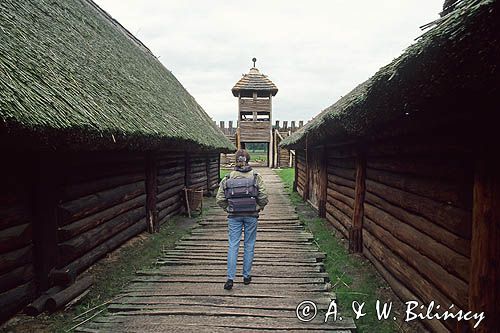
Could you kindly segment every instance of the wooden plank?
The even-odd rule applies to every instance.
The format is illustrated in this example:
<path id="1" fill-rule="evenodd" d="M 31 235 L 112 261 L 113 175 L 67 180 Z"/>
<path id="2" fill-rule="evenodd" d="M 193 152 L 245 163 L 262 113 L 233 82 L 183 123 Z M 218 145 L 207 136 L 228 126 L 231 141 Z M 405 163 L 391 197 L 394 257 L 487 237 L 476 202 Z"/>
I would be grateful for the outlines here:
<path id="1" fill-rule="evenodd" d="M 157 201 L 157 197 L 158 191 L 157 186 L 158 168 L 155 154 L 150 152 L 146 154 L 146 163 L 145 170 L 146 178 L 145 182 L 146 190 L 146 217 L 147 229 L 149 233 L 159 232 L 160 225 L 158 217 Z"/>
<path id="2" fill-rule="evenodd" d="M 353 253 L 362 252 L 363 248 L 362 232 L 364 215 L 364 207 L 366 171 L 366 163 L 364 153 L 358 151 L 358 155 L 356 159 L 356 181 L 355 190 L 354 207 L 351 227 L 349 230 L 349 251 Z"/>

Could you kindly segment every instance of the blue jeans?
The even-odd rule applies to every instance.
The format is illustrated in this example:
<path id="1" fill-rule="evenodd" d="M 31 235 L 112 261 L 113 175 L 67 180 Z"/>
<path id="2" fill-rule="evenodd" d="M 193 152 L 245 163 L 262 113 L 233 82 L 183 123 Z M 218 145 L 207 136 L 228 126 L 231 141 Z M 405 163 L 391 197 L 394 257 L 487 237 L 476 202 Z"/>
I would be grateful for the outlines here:
<path id="1" fill-rule="evenodd" d="M 234 280 L 236 273 L 238 254 L 242 231 L 244 227 L 244 246 L 243 269 L 243 276 L 248 278 L 251 274 L 251 270 L 253 261 L 258 219 L 255 217 L 245 216 L 247 217 L 228 217 L 228 234 L 229 242 L 227 258 L 227 279 Z"/>

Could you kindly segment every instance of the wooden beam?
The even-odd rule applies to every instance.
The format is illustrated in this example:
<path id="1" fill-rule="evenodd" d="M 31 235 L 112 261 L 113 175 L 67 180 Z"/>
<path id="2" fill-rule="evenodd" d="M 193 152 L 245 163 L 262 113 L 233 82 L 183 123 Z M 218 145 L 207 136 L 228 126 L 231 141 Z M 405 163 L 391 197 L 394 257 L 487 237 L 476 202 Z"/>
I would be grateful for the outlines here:
<path id="1" fill-rule="evenodd" d="M 326 218 L 326 204 L 327 200 L 328 180 L 328 174 L 327 170 L 328 166 L 328 160 L 326 156 L 328 152 L 324 146 L 321 151 L 320 161 L 319 184 L 319 188 L 320 194 L 319 192 L 318 213 L 319 217 Z"/>
<path id="2" fill-rule="evenodd" d="M 156 158 L 155 154 L 152 152 L 148 152 L 146 156 L 146 213 L 147 229 L 149 233 L 159 232 L 159 226 L 157 206 L 157 176 L 158 172 Z"/>
<path id="3" fill-rule="evenodd" d="M 298 175 L 299 171 L 298 169 L 297 156 L 295 160 L 294 171 L 294 177 L 293 188 L 293 192 L 297 192 L 298 180 Z M 297 151 L 296 152 L 297 154 Z"/>
<path id="4" fill-rule="evenodd" d="M 500 317 L 497 312 L 500 307 L 500 241 L 500 163 L 495 155 L 479 160 L 476 165 L 473 194 L 472 238 L 471 245 L 471 273 L 469 287 L 469 307 L 472 312 L 485 312 L 485 319 L 473 332 L 495 332 L 500 326 Z"/>
<path id="5" fill-rule="evenodd" d="M 306 133 L 305 157 L 305 181 L 303 193 L 303 200 L 306 201 L 309 199 L 309 165 L 308 154 L 309 156 L 308 149 L 308 136 Z"/>
<path id="6" fill-rule="evenodd" d="M 365 186 L 366 176 L 366 161 L 364 153 L 358 149 L 356 160 L 356 176 L 355 191 L 354 208 L 352 225 L 349 231 L 349 251 L 352 253 L 363 251 L 363 244 L 362 235 L 364 212 L 364 203 L 366 184 Z"/>

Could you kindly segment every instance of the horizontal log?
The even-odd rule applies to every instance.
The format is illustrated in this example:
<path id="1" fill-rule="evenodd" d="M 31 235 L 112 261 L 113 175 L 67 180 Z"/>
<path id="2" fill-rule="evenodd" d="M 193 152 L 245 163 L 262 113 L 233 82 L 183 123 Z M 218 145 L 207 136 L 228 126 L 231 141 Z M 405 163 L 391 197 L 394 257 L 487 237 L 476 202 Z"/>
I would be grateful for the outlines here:
<path id="1" fill-rule="evenodd" d="M 328 201 L 326 204 L 326 211 L 338 221 L 341 223 L 346 230 L 349 230 L 351 226 L 351 217 L 348 216 L 336 207 L 331 204 Z"/>
<path id="2" fill-rule="evenodd" d="M 59 224 L 64 225 L 85 217 L 109 207 L 113 206 L 117 204 L 134 198 L 145 193 L 145 182 L 141 181 L 135 183 L 124 185 L 118 187 L 80 198 L 80 199 L 64 203 L 59 206 Z"/>
<path id="3" fill-rule="evenodd" d="M 176 168 L 181 167 L 179 168 L 184 168 L 185 165 L 184 158 L 176 160 L 157 160 L 157 165 L 159 169 L 163 169 L 167 170 L 172 168 Z"/>
<path id="4" fill-rule="evenodd" d="M 61 197 L 62 201 L 69 201 L 105 190 L 115 188 L 124 185 L 138 182 L 145 179 L 145 173 L 137 173 L 135 174 L 129 174 L 116 176 L 112 177 L 108 177 L 101 179 L 93 180 L 81 183 L 67 185 L 62 187 L 61 192 Z"/>
<path id="5" fill-rule="evenodd" d="M 446 158 L 442 157 L 438 158 L 424 158 L 422 157 L 416 158 L 412 156 L 404 158 L 399 157 L 389 158 L 371 158 L 367 159 L 367 166 L 368 168 L 413 175 L 430 177 L 436 179 L 445 179 L 472 183 L 472 179 L 473 175 L 471 162 L 464 159 L 462 160 L 455 160 L 451 158 Z"/>
<path id="6" fill-rule="evenodd" d="M 206 178 L 207 176 L 206 170 L 204 170 L 199 172 L 193 173 L 192 173 L 189 175 L 191 180 L 192 179 Z"/>
<path id="7" fill-rule="evenodd" d="M 113 218 L 118 216 L 123 213 L 138 207 L 145 206 L 146 199 L 146 195 L 144 194 L 137 197 L 119 204 L 87 217 L 67 225 L 58 228 L 58 237 L 59 241 L 65 241 L 106 222 Z"/>
<path id="8" fill-rule="evenodd" d="M 183 173 L 178 172 L 178 173 L 171 174 L 167 176 L 158 176 L 157 179 L 157 183 L 159 186 L 167 184 L 174 183 L 178 184 L 180 181 L 183 182 L 184 182 L 185 174 Z"/>
<path id="9" fill-rule="evenodd" d="M 327 211 L 326 214 L 326 219 L 329 223 L 333 225 L 336 230 L 340 232 L 345 239 L 348 239 L 348 231 L 345 227 L 337 218 L 332 215 Z"/>
<path id="10" fill-rule="evenodd" d="M 333 175 L 339 176 L 349 180 L 355 181 L 356 170 L 354 169 L 349 169 L 336 167 L 332 168 L 333 167 L 328 167 L 327 170 L 328 174 Z"/>
<path id="11" fill-rule="evenodd" d="M 158 168 L 158 175 L 161 176 L 168 176 L 174 174 L 184 174 L 185 172 L 185 168 L 183 164 L 182 166 L 178 166 L 166 168 Z"/>
<path id="12" fill-rule="evenodd" d="M 425 178 L 373 169 L 367 168 L 367 179 L 412 193 L 468 210 L 472 208 L 472 183 L 468 183 L 464 181 L 455 181 L 451 182 L 446 180 Z"/>
<path id="13" fill-rule="evenodd" d="M 94 247 L 98 245 L 122 230 L 127 228 L 131 225 L 143 220 L 145 216 L 145 207 L 139 207 L 118 216 L 76 237 L 62 243 L 58 244 L 59 256 L 59 262 L 58 266 L 63 266 Z"/>
<path id="14" fill-rule="evenodd" d="M 366 180 L 366 191 L 378 196 L 391 203 L 409 211 L 424 217 L 440 225 L 450 231 L 466 239 L 471 239 L 471 212 L 426 198 L 415 194 L 410 193 L 382 184 L 370 180 Z"/>
<path id="15" fill-rule="evenodd" d="M 336 184 L 350 188 L 354 189 L 355 187 L 355 181 L 338 176 L 339 175 L 328 174 L 328 186 L 332 188 L 332 184 Z"/>
<path id="16" fill-rule="evenodd" d="M 176 215 L 181 211 L 183 207 L 181 203 L 179 202 L 178 204 L 174 205 L 172 205 L 164 209 L 159 212 L 159 220 L 161 224 L 165 223 L 169 218 Z"/>
<path id="17" fill-rule="evenodd" d="M 442 309 L 448 309 L 453 302 L 449 299 L 422 275 L 417 271 L 408 265 L 404 265 L 400 258 L 393 253 L 365 229 L 363 231 L 363 238 L 366 249 L 385 267 L 390 274 L 400 281 L 407 288 L 426 304 L 428 304 L 433 301 L 440 305 Z"/>
<path id="18" fill-rule="evenodd" d="M 345 200 L 347 199 L 347 198 L 338 193 L 334 192 L 330 192 L 336 196 L 334 197 L 327 195 L 327 203 L 335 207 L 341 211 L 345 216 L 351 220 L 352 220 L 354 211 L 352 210 L 354 209 L 342 201 L 337 198 L 341 198 Z"/>
<path id="19" fill-rule="evenodd" d="M 328 144 L 326 147 L 327 157 L 330 159 L 334 158 L 341 159 L 352 158 L 356 156 L 356 151 L 354 147 L 353 146 L 339 147 L 328 147 Z"/>
<path id="20" fill-rule="evenodd" d="M 342 197 L 346 197 L 342 201 L 348 204 L 352 207 L 354 207 L 353 202 L 354 204 L 354 200 L 355 194 L 354 189 L 349 187 L 344 186 L 335 184 L 334 182 L 327 187 L 327 193 L 329 190 L 332 194 L 335 193 L 342 195 Z"/>
<path id="21" fill-rule="evenodd" d="M 74 284 L 56 293 L 49 296 L 46 302 L 46 307 L 48 311 L 52 313 L 61 308 L 89 288 L 90 288 L 93 283 L 93 277 L 89 275 L 81 278 L 77 280 Z"/>
<path id="22" fill-rule="evenodd" d="M 470 241 L 462 238 L 452 233 L 433 222 L 423 217 L 411 213 L 399 207 L 392 204 L 377 196 L 367 192 L 365 196 L 365 202 L 379 208 L 393 216 L 399 220 L 403 221 L 418 230 L 437 240 L 439 242 L 445 245 L 451 249 L 467 257 L 470 257 Z"/>
<path id="23" fill-rule="evenodd" d="M 172 205 L 181 201 L 182 199 L 181 193 L 179 192 L 178 194 L 171 197 L 162 201 L 158 201 L 157 204 L 157 208 L 160 210 L 164 209 Z"/>
<path id="24" fill-rule="evenodd" d="M 64 179 L 66 185 L 70 185 L 80 183 L 92 182 L 99 179 L 105 179 L 110 177 L 123 176 L 127 176 L 133 174 L 140 174 L 144 172 L 144 162 L 136 165 L 120 165 L 118 169 L 115 164 L 109 165 L 105 165 L 99 164 L 86 167 L 82 165 L 80 165 L 74 168 L 67 166 L 66 170 L 70 170 L 72 171 L 65 174 Z"/>
<path id="25" fill-rule="evenodd" d="M 336 201 L 342 203 L 343 205 L 347 205 L 347 207 L 345 210 L 347 215 L 355 213 L 354 212 L 354 200 L 336 191 L 330 190 L 332 189 L 327 189 L 327 197 L 330 203 L 334 205 Z"/>
<path id="26" fill-rule="evenodd" d="M 55 286 L 42 293 L 39 297 L 27 306 L 24 311 L 27 315 L 32 316 L 37 316 L 46 310 L 46 303 L 49 298 L 50 297 L 56 293 L 61 291 L 64 288 L 60 286 Z"/>
<path id="27" fill-rule="evenodd" d="M 144 219 L 135 223 L 130 227 L 120 232 L 105 242 L 101 244 L 74 261 L 62 268 L 62 270 L 68 270 L 71 272 L 76 272 L 76 274 L 79 274 L 103 256 L 109 252 L 113 250 L 132 237 L 138 234 L 146 229 L 146 220 Z"/>
<path id="28" fill-rule="evenodd" d="M 447 154 L 456 156 L 459 155 L 464 155 L 464 153 L 472 152 L 474 144 L 468 140 L 463 136 L 459 138 L 456 134 L 444 135 L 445 133 L 438 133 L 432 132 L 426 137 L 421 134 L 413 137 L 398 137 L 397 141 L 395 140 L 374 143 L 369 145 L 366 153 L 368 156 L 375 157 L 402 155 L 422 155 L 422 154 L 439 156 Z"/>
<path id="29" fill-rule="evenodd" d="M 177 185 L 173 186 L 162 192 L 157 194 L 157 201 L 161 201 L 172 197 L 178 195 L 182 190 L 185 187 L 184 184 L 179 184 L 181 185 Z"/>
<path id="30" fill-rule="evenodd" d="M 423 233 L 402 221 L 399 220 L 388 213 L 368 203 L 365 203 L 365 216 L 375 223 L 391 233 L 394 237 L 407 244 L 424 256 L 429 258 L 444 268 L 448 272 L 461 278 L 464 282 L 468 282 L 470 271 L 470 259 L 456 252 L 445 245 L 437 241 L 432 237 Z"/>
<path id="31" fill-rule="evenodd" d="M 191 168 L 191 174 L 194 174 L 202 172 L 206 173 L 206 169 L 207 169 L 206 163 L 201 164 L 203 165 L 193 166 Z"/>
<path id="32" fill-rule="evenodd" d="M 456 304 L 463 308 L 467 307 L 467 283 L 446 271 L 443 267 L 418 252 L 411 246 L 401 241 L 395 237 L 389 232 L 383 228 L 379 226 L 369 218 L 365 217 L 364 224 L 364 228 L 369 232 L 394 253 L 398 255 L 403 266 L 409 265 L 419 272 L 431 283 Z"/>
<path id="33" fill-rule="evenodd" d="M 21 266 L 14 269 L 1 275 L 0 276 L 0 294 L 6 291 L 14 288 L 22 284 L 24 284 L 34 279 L 34 269 L 32 264 L 26 264 L 28 265 Z"/>
<path id="34" fill-rule="evenodd" d="M 195 189 L 201 188 L 205 189 L 206 187 L 206 177 L 202 177 L 204 178 L 192 179 L 189 183 L 189 187 L 192 188 L 197 188 Z"/>
<path id="35" fill-rule="evenodd" d="M 30 223 L 31 217 L 30 212 L 30 208 L 27 204 L 23 205 L 18 203 L 8 203 L 9 206 L 5 207 L 5 206 L 0 208 L 0 230 L 2 230 L 14 226 L 23 224 Z"/>
<path id="36" fill-rule="evenodd" d="M 355 169 L 356 167 L 355 159 L 353 158 L 328 158 L 327 162 L 328 166 L 333 168 L 337 167 L 349 169 Z"/>
<path id="37" fill-rule="evenodd" d="M 32 230 L 30 223 L 11 227 L 0 231 L 0 253 L 4 253 L 16 249 L 20 248 L 32 242 Z"/>
<path id="38" fill-rule="evenodd" d="M 0 294 L 0 322 L 3 322 L 23 308 L 33 297 L 35 293 L 35 285 L 33 281 L 27 283 L 19 286 L 6 292 Z"/>
<path id="39" fill-rule="evenodd" d="M 402 300 L 414 300 L 420 303 L 420 304 L 424 304 L 420 298 L 418 297 L 388 271 L 381 262 L 376 259 L 365 246 L 363 253 L 368 260 L 370 260 L 380 274 L 387 282 L 396 295 Z M 429 327 L 435 332 L 443 333 L 447 333 L 448 329 L 437 319 L 427 320 L 423 321 L 423 324 Z"/>
<path id="40" fill-rule="evenodd" d="M 16 267 L 24 265 L 33 261 L 33 245 L 28 245 L 23 248 L 12 251 L 6 253 L 0 254 L 0 274 L 7 272 Z"/>

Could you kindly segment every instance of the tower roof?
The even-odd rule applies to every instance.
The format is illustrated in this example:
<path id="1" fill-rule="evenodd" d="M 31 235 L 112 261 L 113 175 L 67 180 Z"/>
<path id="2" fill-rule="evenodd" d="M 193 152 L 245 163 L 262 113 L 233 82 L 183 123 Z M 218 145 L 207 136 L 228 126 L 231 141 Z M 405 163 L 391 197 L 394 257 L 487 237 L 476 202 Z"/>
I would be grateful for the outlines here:
<path id="1" fill-rule="evenodd" d="M 249 74 L 244 74 L 242 78 L 238 81 L 232 89 L 232 94 L 236 97 L 239 95 L 243 97 L 252 97 L 254 92 L 256 92 L 258 97 L 265 97 L 270 95 L 274 96 L 278 93 L 278 89 L 274 83 L 263 74 L 261 74 L 257 68 L 254 67 L 250 69 Z"/>

